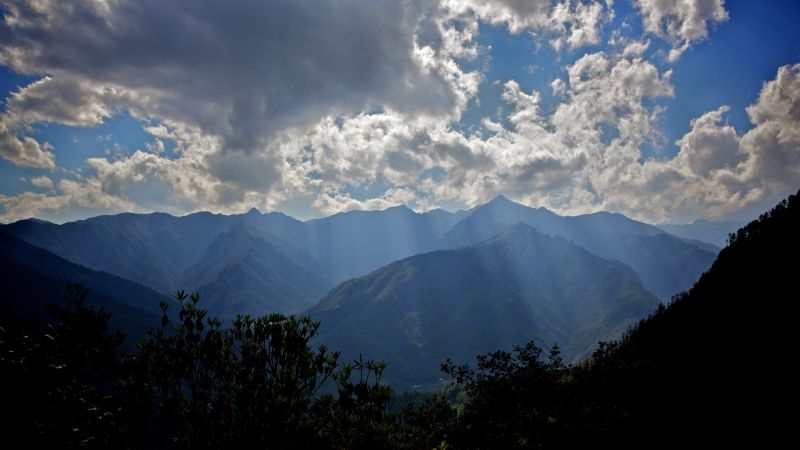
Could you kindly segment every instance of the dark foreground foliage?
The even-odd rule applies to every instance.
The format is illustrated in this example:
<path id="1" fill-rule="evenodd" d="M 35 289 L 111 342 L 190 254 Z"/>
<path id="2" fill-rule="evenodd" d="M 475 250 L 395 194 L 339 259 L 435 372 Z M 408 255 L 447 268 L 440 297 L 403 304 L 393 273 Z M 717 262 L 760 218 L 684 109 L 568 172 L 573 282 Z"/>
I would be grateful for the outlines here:
<path id="1" fill-rule="evenodd" d="M 108 331 L 108 314 L 85 304 L 86 290 L 73 285 L 64 305 L 53 308 L 54 323 L 41 333 L 3 327 L 0 331 L 3 398 L 16 409 L 2 425 L 2 448 L 168 448 L 185 449 L 266 448 L 326 449 L 431 448 L 445 439 L 440 423 L 447 423 L 453 411 L 448 402 L 430 400 L 398 410 L 391 407 L 392 389 L 380 382 L 384 364 L 361 360 L 341 364 L 338 353 L 309 346 L 320 324 L 309 319 L 275 314 L 258 318 L 239 316 L 226 328 L 199 306 L 199 297 L 178 292 L 174 298 L 180 309 L 175 320 L 170 318 L 167 304 L 162 304 L 163 316 L 161 326 L 127 356 L 116 353 L 123 336 Z"/>
<path id="2" fill-rule="evenodd" d="M 769 448 L 794 439 L 797 370 L 792 363 L 796 352 L 797 256 L 800 252 L 800 198 L 796 194 L 730 237 L 730 244 L 689 292 L 677 296 L 615 343 L 601 343 L 592 358 L 576 367 L 563 364 L 557 347 L 547 353 L 532 343 L 478 357 L 475 368 L 447 361 L 442 368 L 454 381 L 441 394 L 405 396 L 412 401 L 399 405 L 390 388 L 381 383 L 384 364 L 368 361 L 340 362 L 338 353 L 309 345 L 321 324 L 292 316 L 239 317 L 227 326 L 208 316 L 194 296 L 176 293 L 177 315 L 169 315 L 164 303 L 162 324 L 130 354 L 117 354 L 122 337 L 107 328 L 108 314 L 85 304 L 85 291 L 72 287 L 63 306 L 52 308 L 54 323 L 43 331 L 27 331 L 5 324 L 0 331 L 0 369 L 3 377 L 2 394 L 10 417 L 2 422 L 1 448 L 294 448 L 349 449 L 680 448 Z"/>

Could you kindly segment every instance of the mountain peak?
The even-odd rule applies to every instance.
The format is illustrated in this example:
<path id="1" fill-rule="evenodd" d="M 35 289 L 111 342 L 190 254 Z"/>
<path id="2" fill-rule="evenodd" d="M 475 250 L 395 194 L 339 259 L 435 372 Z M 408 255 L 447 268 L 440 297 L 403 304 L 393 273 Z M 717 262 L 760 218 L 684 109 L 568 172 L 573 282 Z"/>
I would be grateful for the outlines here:
<path id="1" fill-rule="evenodd" d="M 252 207 L 245 215 L 252 216 L 258 215 L 259 216 L 263 214 L 255 207 Z"/>
<path id="2" fill-rule="evenodd" d="M 395 206 L 389 207 L 383 210 L 384 211 L 400 211 L 407 212 L 405 211 L 413 212 L 413 210 L 404 204 L 400 204 Z"/>
<path id="3" fill-rule="evenodd" d="M 516 204 L 516 203 L 512 201 L 502 194 L 499 194 L 491 200 L 488 204 L 496 205 L 507 204 Z"/>
<path id="4" fill-rule="evenodd" d="M 497 194 L 489 203 L 515 203 L 510 200 L 505 195 L 501 194 Z"/>

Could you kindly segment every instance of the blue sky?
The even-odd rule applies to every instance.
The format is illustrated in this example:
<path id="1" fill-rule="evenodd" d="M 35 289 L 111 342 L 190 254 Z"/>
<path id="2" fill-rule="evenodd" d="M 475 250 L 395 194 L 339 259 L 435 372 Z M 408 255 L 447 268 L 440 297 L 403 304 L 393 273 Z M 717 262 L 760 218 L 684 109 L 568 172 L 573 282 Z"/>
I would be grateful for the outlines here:
<path id="1" fill-rule="evenodd" d="M 695 2 L 536 0 L 525 7 L 507 0 L 372 2 L 353 1 L 290 5 L 269 2 L 257 7 L 246 1 L 212 2 L 199 6 L 183 1 L 64 4 L 0 0 L 5 23 L 0 28 L 0 220 L 6 222 L 33 216 L 61 222 L 107 212 L 156 210 L 179 214 L 202 210 L 232 213 L 255 207 L 310 218 L 350 209 L 376 209 L 404 203 L 417 209 L 470 207 L 503 193 L 516 201 L 570 215 L 606 209 L 651 222 L 686 222 L 699 218 L 744 220 L 800 187 L 800 142 L 795 134 L 779 132 L 797 125 L 800 91 L 800 2 L 711 1 L 704 10 Z M 746 110 L 751 104 L 759 119 L 754 125 Z M 564 90 L 554 93 L 553 81 L 562 81 Z"/>

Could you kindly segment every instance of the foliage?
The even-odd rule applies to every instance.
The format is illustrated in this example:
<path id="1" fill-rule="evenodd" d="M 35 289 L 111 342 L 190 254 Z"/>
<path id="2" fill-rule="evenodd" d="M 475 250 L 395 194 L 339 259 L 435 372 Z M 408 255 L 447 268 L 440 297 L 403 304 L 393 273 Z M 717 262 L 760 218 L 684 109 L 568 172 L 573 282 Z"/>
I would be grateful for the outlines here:
<path id="1" fill-rule="evenodd" d="M 0 328 L 0 372 L 2 376 L 2 397 L 10 413 L 2 422 L 2 448 L 107 448 L 115 442 L 119 408 L 118 398 L 109 395 L 112 382 L 118 374 L 116 365 L 117 355 L 116 350 L 123 338 L 122 334 L 110 332 L 107 325 L 108 312 L 85 304 L 87 291 L 80 285 L 70 285 L 63 304 L 49 308 L 54 322 L 43 330 L 22 330 L 9 323 Z"/>
<path id="2" fill-rule="evenodd" d="M 564 419 L 563 406 L 561 402 L 570 368 L 562 362 L 559 348 L 554 346 L 545 358 L 542 350 L 533 341 L 521 346 L 514 346 L 514 352 L 498 351 L 477 357 L 477 366 L 475 370 L 466 365 L 458 366 L 449 360 L 441 367 L 443 371 L 453 377 L 456 383 L 463 385 L 468 399 L 459 417 L 453 443 L 460 448 L 528 448 L 534 444 L 548 446 L 558 441 Z"/>
<path id="3" fill-rule="evenodd" d="M 384 412 L 392 394 L 390 388 L 379 383 L 384 364 L 360 360 L 350 364 L 338 364 L 338 352 L 330 353 L 324 346 L 312 351 L 309 344 L 321 325 L 308 318 L 274 314 L 258 318 L 238 316 L 229 327 L 223 328 L 219 320 L 207 317 L 206 311 L 198 307 L 199 296 L 178 292 L 174 299 L 181 305 L 177 323 L 169 319 L 166 304 L 162 304 L 162 328 L 153 333 L 126 362 L 133 375 L 126 382 L 126 388 L 146 421 L 138 425 L 138 436 L 147 436 L 142 430 L 155 430 L 142 445 L 179 448 L 226 448 L 237 446 L 276 448 L 383 448 L 393 446 L 394 420 Z M 334 386 L 336 393 L 322 392 L 327 386 Z"/>

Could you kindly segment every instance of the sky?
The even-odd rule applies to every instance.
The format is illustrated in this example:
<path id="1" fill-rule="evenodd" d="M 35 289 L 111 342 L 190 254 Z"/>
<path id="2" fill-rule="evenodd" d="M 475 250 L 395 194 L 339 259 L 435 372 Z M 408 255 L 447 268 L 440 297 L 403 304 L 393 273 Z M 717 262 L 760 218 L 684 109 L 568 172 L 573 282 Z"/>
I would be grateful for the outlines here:
<path id="1" fill-rule="evenodd" d="M 521 203 L 570 215 L 606 210 L 651 223 L 686 223 L 699 219 L 747 221 L 800 187 L 800 26 L 800 1 L 726 0 L 298 0 L 276 1 L 230 0 L 0 0 L 0 223 L 33 217 L 59 222 L 124 211 L 184 214 L 202 210 L 225 213 L 280 211 L 305 220 L 352 209 L 380 209 L 405 203 L 417 211 L 470 208 L 501 194 Z"/>

